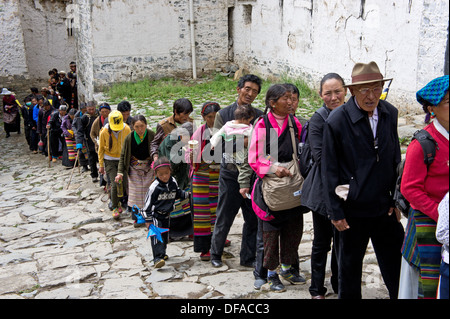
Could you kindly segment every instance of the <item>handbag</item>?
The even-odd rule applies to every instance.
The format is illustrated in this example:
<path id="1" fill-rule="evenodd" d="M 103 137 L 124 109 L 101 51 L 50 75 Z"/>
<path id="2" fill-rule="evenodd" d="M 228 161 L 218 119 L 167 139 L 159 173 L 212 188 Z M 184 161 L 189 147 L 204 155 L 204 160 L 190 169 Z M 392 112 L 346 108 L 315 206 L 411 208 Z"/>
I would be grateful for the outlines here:
<path id="1" fill-rule="evenodd" d="M 297 151 L 293 126 L 290 116 L 288 118 L 293 150 L 293 159 L 288 163 L 286 168 L 290 171 L 292 177 L 279 177 L 274 174 L 269 174 L 264 177 L 262 181 L 262 192 L 263 198 L 268 207 L 272 211 L 280 211 L 295 208 L 301 206 L 301 202 L 300 197 L 304 179 L 300 172 L 297 155 Z"/>

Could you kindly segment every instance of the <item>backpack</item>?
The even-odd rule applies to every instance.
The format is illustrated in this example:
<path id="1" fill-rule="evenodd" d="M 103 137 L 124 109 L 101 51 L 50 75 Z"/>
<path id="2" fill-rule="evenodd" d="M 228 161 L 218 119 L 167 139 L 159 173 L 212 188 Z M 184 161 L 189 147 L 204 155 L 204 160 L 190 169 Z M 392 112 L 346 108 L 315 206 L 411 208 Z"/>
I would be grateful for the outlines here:
<path id="1" fill-rule="evenodd" d="M 314 163 L 308 138 L 309 125 L 309 121 L 303 125 L 300 136 L 300 142 L 298 146 L 298 156 L 300 168 L 301 175 L 306 178 Z M 326 109 L 322 107 L 315 111 L 322 117 L 325 122 L 328 116 Z"/>
<path id="2" fill-rule="evenodd" d="M 432 163 L 433 163 L 438 147 L 437 143 L 428 131 L 422 129 L 415 132 L 412 140 L 416 139 L 422 147 L 424 154 L 424 162 L 427 166 L 427 170 Z M 405 159 L 404 159 L 397 165 L 397 177 L 394 194 L 394 199 L 396 208 L 407 218 L 410 207 L 409 203 L 406 199 L 401 193 L 401 184 L 403 171 L 404 167 Z"/>

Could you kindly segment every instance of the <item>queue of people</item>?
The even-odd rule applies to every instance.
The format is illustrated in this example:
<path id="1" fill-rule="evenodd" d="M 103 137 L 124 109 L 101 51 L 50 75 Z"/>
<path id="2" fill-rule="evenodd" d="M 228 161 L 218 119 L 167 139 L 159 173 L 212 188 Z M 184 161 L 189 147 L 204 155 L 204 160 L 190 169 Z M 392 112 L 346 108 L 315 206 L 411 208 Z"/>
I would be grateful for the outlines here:
<path id="1" fill-rule="evenodd" d="M 311 254 L 311 283 L 309 290 L 312 299 L 326 299 L 325 276 L 328 256 L 331 250 L 331 287 L 340 299 L 361 299 L 362 261 L 370 239 L 373 245 L 384 282 L 391 298 L 448 298 L 448 267 L 449 109 L 448 76 L 436 78 L 416 94 L 430 122 L 425 128 L 436 141 L 436 158 L 430 166 L 424 165 L 421 146 L 414 140 L 407 149 L 402 185 L 402 192 L 411 204 L 406 232 L 400 222 L 401 215 L 395 205 L 393 195 L 401 153 L 397 130 L 398 110 L 381 98 L 384 83 L 390 79 L 384 78 L 375 62 L 354 64 L 349 85 L 336 73 L 328 73 L 321 79 L 319 93 L 324 103 L 308 122 L 308 142 L 311 150 L 312 166 L 308 173 L 301 174 L 299 167 L 299 145 L 307 120 L 294 114 L 300 103 L 298 88 L 291 84 L 273 84 L 265 96 L 266 108 L 264 112 L 252 106 L 262 87 L 262 80 L 256 75 L 244 75 L 237 84 L 237 100 L 225 108 L 212 101 L 203 103 L 201 114 L 204 124 L 196 129 L 190 116 L 193 111 L 192 103 L 185 97 L 174 101 L 172 115 L 158 123 L 155 132 L 150 129 L 144 115 L 130 116 L 131 104 L 123 100 L 114 111 L 109 104 L 81 103 L 78 108 L 67 102 L 68 94 L 56 108 L 48 99 L 34 96 L 26 101 L 30 121 L 28 142 L 33 153 L 38 153 L 38 139 L 50 134 L 48 152 L 54 162 L 66 152 L 67 161 L 72 165 L 77 163 L 91 173 L 92 181 L 105 180 L 114 220 L 122 218 L 124 209 L 130 213 L 136 227 L 146 225 L 149 230 L 155 268 L 163 267 L 167 258 L 166 249 L 169 241 L 188 236 L 194 240 L 193 248 L 201 260 L 210 262 L 212 267 L 222 267 L 224 248 L 232 244 L 227 237 L 239 210 L 244 218 L 240 251 L 240 265 L 253 269 L 255 290 L 268 283 L 272 292 L 286 291 L 284 283 L 295 285 L 306 284 L 306 279 L 301 275 L 298 252 L 303 233 L 304 214 L 312 212 L 314 236 Z M 4 113 L 13 114 L 14 102 L 10 91 L 3 89 Z M 17 129 L 12 115 L 4 125 L 8 135 Z M 439 223 L 441 213 L 448 223 Z M 345 102 L 348 90 L 352 96 Z M 53 78 L 48 83 L 59 85 Z"/>

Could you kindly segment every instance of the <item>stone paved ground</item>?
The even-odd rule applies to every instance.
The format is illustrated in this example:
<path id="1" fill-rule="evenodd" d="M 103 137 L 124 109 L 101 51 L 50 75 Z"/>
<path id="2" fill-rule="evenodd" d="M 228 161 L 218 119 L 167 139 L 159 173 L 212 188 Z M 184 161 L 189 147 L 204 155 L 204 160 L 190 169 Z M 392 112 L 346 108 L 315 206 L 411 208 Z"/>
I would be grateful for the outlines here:
<path id="1" fill-rule="evenodd" d="M 233 245 L 227 249 L 230 258 L 224 259 L 224 266 L 217 269 L 212 267 L 209 262 L 200 262 L 198 254 L 193 252 L 193 242 L 188 239 L 169 243 L 167 252 L 170 257 L 165 267 L 158 270 L 153 269 L 150 244 L 146 239 L 146 231 L 142 228 L 134 228 L 129 217 L 114 222 L 107 207 L 107 196 L 97 184 L 93 184 L 88 173 L 82 174 L 76 168 L 69 189 L 66 189 L 73 170 L 62 167 L 60 162 L 49 166 L 45 156 L 29 153 L 23 134 L 12 133 L 11 138 L 5 139 L 2 122 L 0 126 L 0 298 L 51 299 L 78 298 L 84 299 L 141 298 L 172 298 L 207 299 L 220 298 L 233 299 L 237 298 L 256 299 L 272 298 L 295 299 L 310 299 L 308 289 L 310 281 L 310 257 L 312 234 L 311 213 L 305 215 L 304 235 L 299 250 L 301 261 L 301 272 L 308 281 L 306 285 L 297 286 L 287 285 L 287 292 L 280 294 L 272 293 L 265 287 L 260 291 L 254 291 L 252 269 L 239 266 L 239 251 L 243 218 L 238 214 L 229 237 Z M 388 298 L 387 292 L 382 282 L 373 249 L 369 246 L 364 263 L 363 288 L 363 299 Z M 412 126 L 420 125 L 418 116 L 414 125 L 414 118 L 400 121 L 401 129 L 412 131 Z M 337 299 L 337 295 L 330 293 L 326 298 Z"/>

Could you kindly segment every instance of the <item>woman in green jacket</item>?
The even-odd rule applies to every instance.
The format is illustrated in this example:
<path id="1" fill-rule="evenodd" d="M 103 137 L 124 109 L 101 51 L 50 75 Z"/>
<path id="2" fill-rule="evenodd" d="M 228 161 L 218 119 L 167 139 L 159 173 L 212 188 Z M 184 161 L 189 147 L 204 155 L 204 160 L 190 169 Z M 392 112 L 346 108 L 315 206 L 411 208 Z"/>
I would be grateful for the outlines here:
<path id="1" fill-rule="evenodd" d="M 134 205 L 143 209 L 146 193 L 153 179 L 153 171 L 151 167 L 152 163 L 150 152 L 150 145 L 154 138 L 155 134 L 151 129 L 147 128 L 147 123 L 146 118 L 142 115 L 138 115 L 134 117 L 133 127 L 134 131 L 126 137 L 122 149 L 118 168 L 118 172 L 115 181 L 118 183 L 125 181 L 122 185 L 128 185 L 128 211 L 132 212 Z M 132 213 L 132 219 L 136 221 L 136 216 Z"/>

